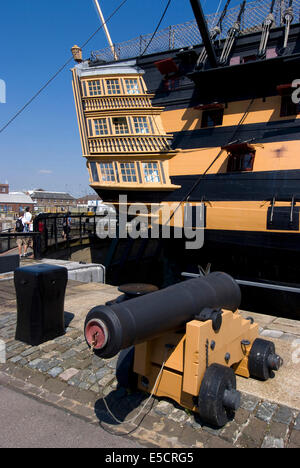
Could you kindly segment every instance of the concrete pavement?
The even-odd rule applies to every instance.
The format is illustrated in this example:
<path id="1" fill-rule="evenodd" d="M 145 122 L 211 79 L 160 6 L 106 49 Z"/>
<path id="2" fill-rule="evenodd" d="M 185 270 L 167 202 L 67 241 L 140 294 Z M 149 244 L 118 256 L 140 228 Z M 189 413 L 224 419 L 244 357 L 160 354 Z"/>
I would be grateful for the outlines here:
<path id="1" fill-rule="evenodd" d="M 103 430 L 100 426 L 90 424 L 79 418 L 61 409 L 53 407 L 29 397 L 10 388 L 3 387 L 0 383 L 0 419 L 1 423 L 0 432 L 0 448 L 111 448 L 139 448 L 143 447 L 136 442 L 125 438 L 113 435 Z"/>

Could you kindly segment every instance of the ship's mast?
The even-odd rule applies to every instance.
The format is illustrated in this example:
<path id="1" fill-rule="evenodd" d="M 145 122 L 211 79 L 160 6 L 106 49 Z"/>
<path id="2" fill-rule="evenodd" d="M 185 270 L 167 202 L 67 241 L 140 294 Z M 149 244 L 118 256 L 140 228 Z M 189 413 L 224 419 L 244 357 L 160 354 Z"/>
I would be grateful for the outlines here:
<path id="1" fill-rule="evenodd" d="M 106 37 L 113 54 L 114 58 L 114 60 L 118 60 L 118 57 L 116 53 L 114 45 L 111 39 L 111 37 L 106 24 L 100 5 L 98 0 L 93 0 L 97 11 L 99 15 Z"/>
<path id="2" fill-rule="evenodd" d="M 201 4 L 200 0 L 190 0 L 191 5 L 196 19 L 197 23 L 207 54 L 210 64 L 214 68 L 218 67 L 218 62 L 215 51 L 207 25 L 206 21 Z"/>

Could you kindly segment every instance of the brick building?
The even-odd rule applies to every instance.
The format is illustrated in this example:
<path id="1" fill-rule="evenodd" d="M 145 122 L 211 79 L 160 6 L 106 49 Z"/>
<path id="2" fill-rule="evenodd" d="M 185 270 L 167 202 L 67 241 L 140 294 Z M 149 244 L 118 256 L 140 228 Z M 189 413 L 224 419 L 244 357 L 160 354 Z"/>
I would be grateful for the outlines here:
<path id="1" fill-rule="evenodd" d="M 76 209 L 77 205 L 76 200 L 73 196 L 66 192 L 58 192 L 46 191 L 42 189 L 38 189 L 33 191 L 29 191 L 28 193 L 32 199 L 35 205 L 35 211 L 40 212 L 63 212 Z"/>
<path id="2" fill-rule="evenodd" d="M 9 192 L 9 185 L 7 184 L 0 184 L 0 194 L 8 194 Z"/>
<path id="3" fill-rule="evenodd" d="M 32 211 L 34 207 L 34 203 L 30 196 L 21 192 L 9 192 L 9 185 L 5 184 L 0 184 L 0 213 L 6 215 L 13 215 L 15 216 L 19 214 L 19 212 L 25 210 L 26 207 L 30 207 Z"/>

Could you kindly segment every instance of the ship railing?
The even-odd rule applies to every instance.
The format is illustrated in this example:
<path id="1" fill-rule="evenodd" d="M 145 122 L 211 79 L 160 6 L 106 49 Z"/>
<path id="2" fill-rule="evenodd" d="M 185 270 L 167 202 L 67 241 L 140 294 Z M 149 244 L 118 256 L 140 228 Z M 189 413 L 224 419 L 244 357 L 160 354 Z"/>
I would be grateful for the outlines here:
<path id="1" fill-rule="evenodd" d="M 149 137 L 134 137 L 130 136 L 126 137 L 102 137 L 97 138 L 93 138 L 89 140 L 89 149 L 91 153 L 122 153 L 126 152 L 131 153 L 133 152 L 138 153 L 142 153 L 166 151 L 170 150 L 169 138 L 163 137 Z"/>
<path id="2" fill-rule="evenodd" d="M 196 21 L 192 21 L 181 24 L 170 26 L 157 32 L 146 52 L 147 55 L 199 45 L 202 41 Z M 251 2 L 248 2 L 241 23 L 241 34 L 245 34 L 262 30 L 262 25 L 270 11 L 272 0 L 256 0 Z M 117 57 L 121 60 L 138 57 L 143 54 L 152 37 L 152 33 L 138 37 L 125 42 L 114 44 L 114 50 Z M 225 39 L 228 31 L 236 22 L 240 9 L 240 4 L 234 7 L 229 9 L 223 21 L 222 33 L 219 39 Z M 114 57 L 110 46 L 101 50 L 95 51 L 90 54 L 93 61 L 113 61 Z M 275 26 L 281 26 L 282 22 L 282 16 L 289 2 L 277 0 L 274 10 Z M 221 15 L 221 11 L 216 14 L 206 15 L 209 29 L 212 30 L 217 24 Z M 293 7 L 294 16 L 293 23 L 298 23 L 300 15 L 300 0 L 293 0 Z"/>
<path id="3" fill-rule="evenodd" d="M 85 97 L 83 103 L 84 101 L 84 110 L 87 112 L 92 111 L 128 109 L 132 109 L 151 108 L 151 101 L 149 97 L 143 97 L 133 96 L 131 97 L 116 97 L 112 98 L 106 97 L 98 97 L 100 98 L 92 97 Z"/>

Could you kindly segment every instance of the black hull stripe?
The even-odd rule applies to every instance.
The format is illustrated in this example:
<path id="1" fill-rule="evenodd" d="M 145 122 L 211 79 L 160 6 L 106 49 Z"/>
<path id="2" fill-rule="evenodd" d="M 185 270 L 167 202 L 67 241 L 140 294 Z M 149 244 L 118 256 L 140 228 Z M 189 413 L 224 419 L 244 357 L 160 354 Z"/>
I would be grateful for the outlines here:
<path id="1" fill-rule="evenodd" d="M 258 248 L 270 250 L 274 253 L 274 251 L 280 252 L 281 254 L 285 251 L 294 252 L 300 252 L 300 233 L 285 233 L 263 232 L 237 231 L 215 230 L 206 229 L 205 232 L 205 236 L 204 247 L 212 247 L 217 244 L 219 248 L 232 248 L 232 246 L 239 247 L 250 254 L 249 248 Z M 298 258 L 294 260 L 299 264 Z M 266 251 L 261 254 L 266 255 L 267 251 Z M 276 264 L 276 258 L 274 258 L 274 264 Z"/>
<path id="2" fill-rule="evenodd" d="M 271 200 L 275 197 L 277 201 L 285 201 L 290 202 L 294 196 L 296 201 L 300 201 L 300 170 L 235 173 L 227 173 L 206 175 L 199 183 L 188 199 L 193 202 L 208 201 L 260 201 Z M 199 180 L 200 175 L 187 175 L 185 176 L 175 176 L 171 177 L 172 183 L 181 186 L 181 189 L 165 193 L 160 191 L 147 191 L 139 190 L 129 191 L 125 189 L 116 191 L 101 189 L 94 189 L 105 202 L 118 202 L 120 194 L 127 195 L 129 203 L 139 202 L 158 203 L 163 201 L 168 202 L 179 202 L 185 198 L 191 189 L 195 182 Z"/>
<path id="3" fill-rule="evenodd" d="M 252 124 L 245 124 L 241 126 L 235 138 L 241 141 L 247 141 L 252 139 L 258 143 L 267 143 L 299 140 L 300 128 L 300 120 L 290 120 L 258 123 Z M 210 148 L 218 148 L 230 143 L 231 138 L 236 130 L 236 126 L 207 128 L 190 131 L 173 132 L 174 137 L 172 145 L 173 150 L 178 148 L 185 149 Z"/>
<path id="4" fill-rule="evenodd" d="M 206 175 L 198 184 L 190 197 L 190 201 L 199 201 L 203 200 L 214 201 L 259 201 L 270 200 L 274 197 L 279 201 L 291 201 L 293 196 L 300 201 L 300 170 L 251 172 L 241 173 L 229 173 Z M 181 185 L 181 188 L 172 193 L 167 197 L 166 201 L 175 201 L 182 200 L 201 175 L 194 175 L 192 176 L 177 176 L 171 177 L 172 183 L 177 185 Z"/>

